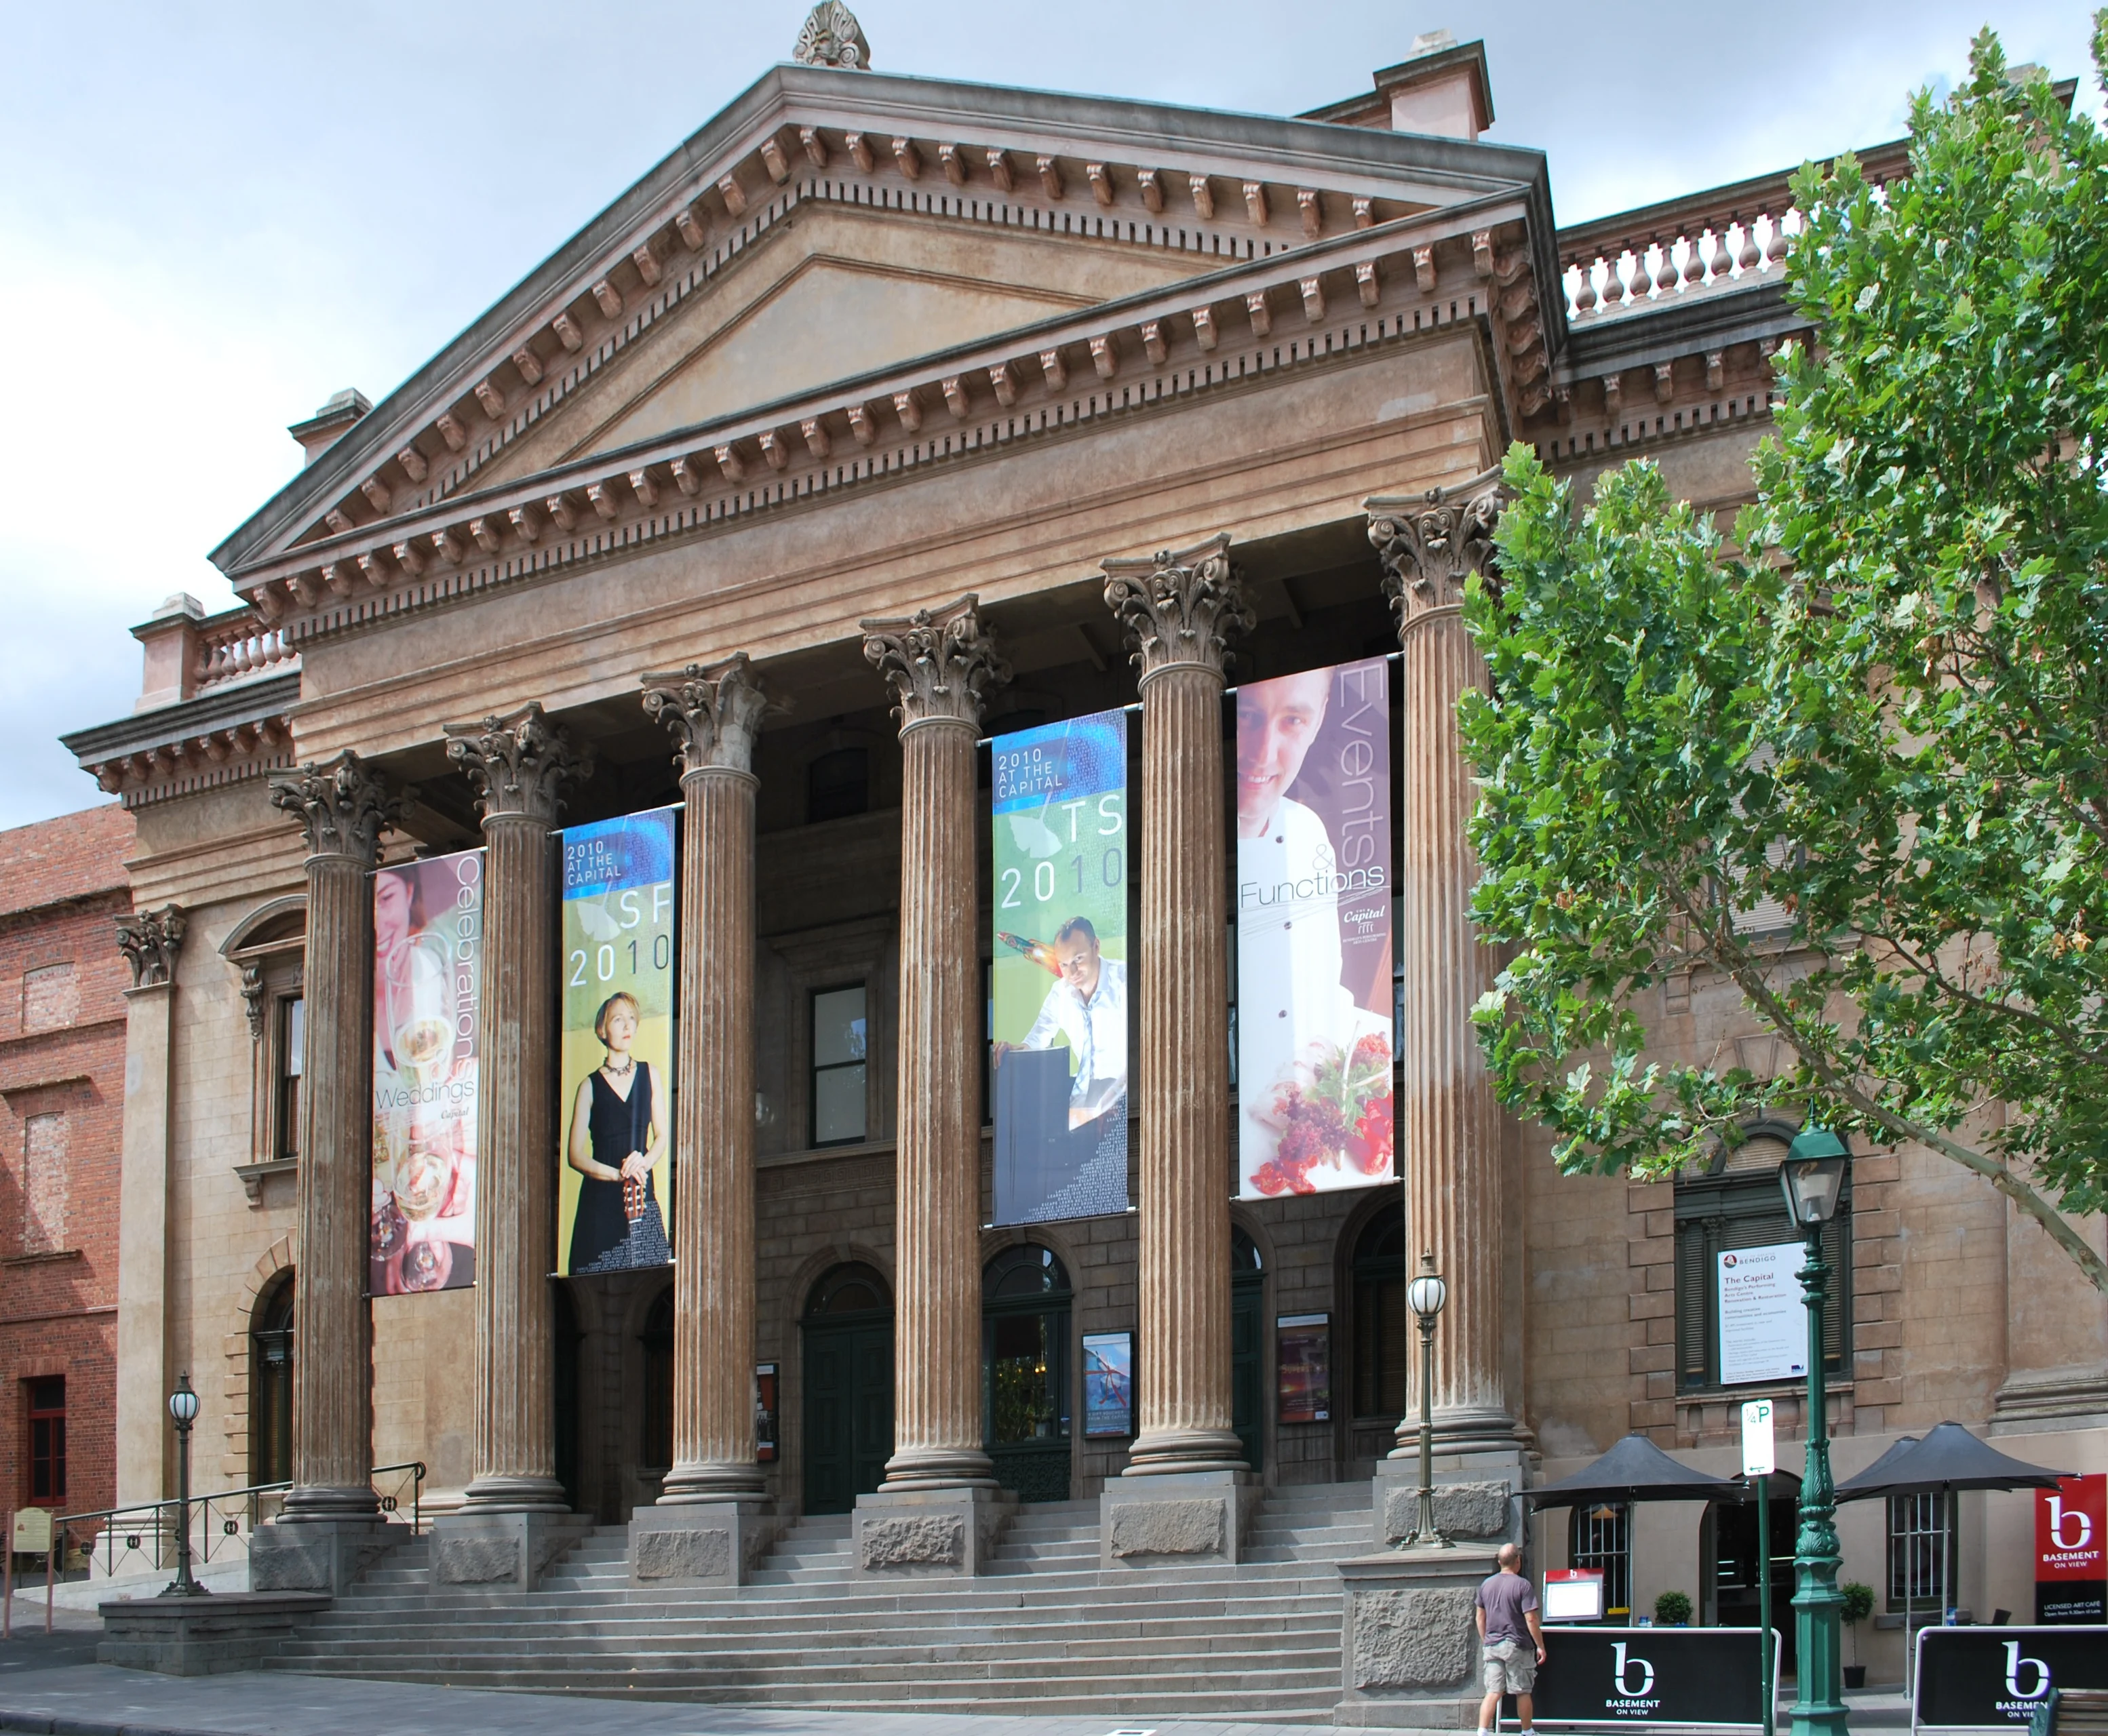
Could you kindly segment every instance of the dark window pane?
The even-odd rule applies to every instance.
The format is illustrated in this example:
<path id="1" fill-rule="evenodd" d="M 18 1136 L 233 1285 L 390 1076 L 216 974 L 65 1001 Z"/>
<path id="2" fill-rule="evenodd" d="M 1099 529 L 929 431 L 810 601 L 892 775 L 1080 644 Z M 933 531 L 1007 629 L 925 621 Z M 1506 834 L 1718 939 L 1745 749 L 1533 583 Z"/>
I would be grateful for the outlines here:
<path id="1" fill-rule="evenodd" d="M 869 806 L 868 753 L 863 748 L 845 748 L 820 755 L 808 767 L 808 821 L 814 823 L 866 812 Z"/>

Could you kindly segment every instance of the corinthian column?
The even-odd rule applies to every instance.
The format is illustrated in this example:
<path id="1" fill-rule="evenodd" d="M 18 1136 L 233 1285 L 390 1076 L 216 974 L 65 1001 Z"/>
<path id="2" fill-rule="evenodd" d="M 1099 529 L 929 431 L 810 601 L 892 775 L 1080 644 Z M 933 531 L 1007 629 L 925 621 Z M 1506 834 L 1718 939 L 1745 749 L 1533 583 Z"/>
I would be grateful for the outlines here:
<path id="1" fill-rule="evenodd" d="M 983 1021 L 976 938 L 975 758 L 983 688 L 1009 678 L 970 594 L 949 607 L 903 619 L 863 621 L 865 655 L 894 690 L 903 757 L 896 1191 L 897 1302 L 894 1446 L 883 1486 L 886 1491 L 993 1487 L 993 1464 L 983 1448 L 980 1365 L 979 1050 Z"/>
<path id="2" fill-rule="evenodd" d="M 401 815 L 383 780 L 348 750 L 325 766 L 309 765 L 270 785 L 270 801 L 301 823 L 306 839 L 307 925 L 304 972 L 304 1029 L 298 1175 L 299 1221 L 295 1305 L 301 1343 L 295 1388 L 292 1482 L 282 1513 L 285 1522 L 372 1520 L 380 1510 L 372 1485 L 371 1314 L 366 1295 L 371 1211 L 374 951 L 371 875 L 377 862 L 380 832 Z"/>
<path id="3" fill-rule="evenodd" d="M 1457 734 L 1457 705 L 1465 690 L 1485 686 L 1487 671 L 1461 616 L 1464 588 L 1471 573 L 1489 573 L 1502 497 L 1498 470 L 1457 487 L 1412 497 L 1369 499 L 1369 536 L 1382 561 L 1385 588 L 1397 614 L 1403 659 L 1402 932 L 1404 1000 L 1400 1042 L 1403 1081 L 1399 1148 L 1404 1158 L 1409 1249 L 1431 1249 L 1449 1298 L 1435 1337 L 1433 1405 L 1435 1431 L 1447 1449 L 1516 1446 L 1515 1425 L 1505 1390 L 1502 1351 L 1504 1244 L 1501 1122 L 1470 1015 L 1498 969 L 1469 918 L 1469 899 L 1479 871 L 1466 831 L 1477 796 Z M 1417 1454 L 1418 1369 L 1394 1458 Z"/>
<path id="4" fill-rule="evenodd" d="M 642 677 L 644 708 L 669 729 L 678 746 L 684 801 L 675 1138 L 673 1458 L 658 1504 L 675 1506 L 760 1495 L 765 1486 L 756 1454 L 752 1365 L 754 1334 L 754 1039 L 755 790 L 752 751 L 767 700 L 744 652 L 719 663 Z"/>
<path id="5" fill-rule="evenodd" d="M 569 735 L 533 702 L 515 713 L 445 727 L 448 757 L 477 790 L 486 847 L 480 1028 L 485 1036 L 479 1077 L 476 1212 L 476 1472 L 466 1492 L 470 1509 L 496 1513 L 565 1511 L 565 1495 L 554 1473 L 551 1273 L 554 1268 L 552 1194 L 558 1154 L 554 1122 L 557 1055 L 554 1018 L 559 870 L 552 837 L 563 783 L 590 772 L 590 758 L 574 752 Z"/>
<path id="6" fill-rule="evenodd" d="M 1106 560 L 1106 600 L 1133 644 L 1142 706 L 1141 953 L 1136 1010 L 1140 1113 L 1139 1428 L 1125 1476 L 1243 1469 L 1242 1450 L 1232 1424 L 1228 1046 L 1222 700 L 1227 641 L 1254 624 L 1223 534 L 1195 547 L 1142 560 Z"/>

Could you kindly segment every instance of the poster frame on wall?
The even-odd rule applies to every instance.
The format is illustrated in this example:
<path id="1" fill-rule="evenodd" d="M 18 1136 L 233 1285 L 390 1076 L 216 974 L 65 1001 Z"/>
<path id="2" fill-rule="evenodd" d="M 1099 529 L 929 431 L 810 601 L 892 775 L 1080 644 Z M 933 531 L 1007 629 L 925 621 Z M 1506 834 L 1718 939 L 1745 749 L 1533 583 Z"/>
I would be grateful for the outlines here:
<path id="1" fill-rule="evenodd" d="M 1380 654 L 1241 685 L 1233 690 L 1237 794 L 1232 919 L 1236 976 L 1236 1197 L 1246 1200 L 1386 1185 L 1397 1180 L 1393 1131 L 1395 1020 L 1390 660 Z"/>
<path id="2" fill-rule="evenodd" d="M 1331 1313 L 1308 1312 L 1276 1316 L 1277 1420 L 1283 1425 L 1322 1423 L 1331 1421 Z"/>
<path id="3" fill-rule="evenodd" d="M 1087 1439 L 1123 1439 L 1133 1436 L 1134 1390 L 1133 1333 L 1130 1329 L 1083 1333 L 1083 1437 Z"/>

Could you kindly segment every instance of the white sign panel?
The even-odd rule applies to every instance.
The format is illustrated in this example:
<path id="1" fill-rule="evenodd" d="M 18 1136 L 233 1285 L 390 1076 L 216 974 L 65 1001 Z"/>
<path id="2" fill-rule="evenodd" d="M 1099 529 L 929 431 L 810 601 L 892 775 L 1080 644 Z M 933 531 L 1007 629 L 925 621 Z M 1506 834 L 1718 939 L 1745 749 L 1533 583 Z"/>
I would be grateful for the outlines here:
<path id="1" fill-rule="evenodd" d="M 1804 1296 L 1798 1276 L 1805 1258 L 1805 1245 L 1799 1241 L 1720 1253 L 1718 1257 L 1717 1280 L 1721 1352 L 1721 1381 L 1726 1385 L 1804 1377 L 1808 1324 Z"/>
<path id="2" fill-rule="evenodd" d="M 1741 1405 L 1742 1474 L 1750 1477 L 1768 1476 L 1776 1470 L 1773 1401 L 1769 1400 L 1754 1400 Z"/>

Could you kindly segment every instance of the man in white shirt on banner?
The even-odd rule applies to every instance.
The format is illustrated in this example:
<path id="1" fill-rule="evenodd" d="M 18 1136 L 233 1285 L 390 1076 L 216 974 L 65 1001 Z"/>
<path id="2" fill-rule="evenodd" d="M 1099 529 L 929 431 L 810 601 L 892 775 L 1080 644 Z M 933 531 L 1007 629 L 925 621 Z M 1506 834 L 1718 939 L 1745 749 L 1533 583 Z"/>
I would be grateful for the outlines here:
<path id="1" fill-rule="evenodd" d="M 1052 945 L 1061 975 L 1047 994 L 1038 1016 L 1020 1044 L 997 1043 L 995 1064 L 1013 1048 L 1043 1050 L 1050 1048 L 1057 1035 L 1065 1037 L 1074 1063 L 1068 1120 L 1072 1131 L 1094 1119 L 1124 1097 L 1128 1071 L 1127 993 L 1124 962 L 1103 957 L 1093 925 L 1081 915 L 1070 918 L 1059 929 Z"/>

